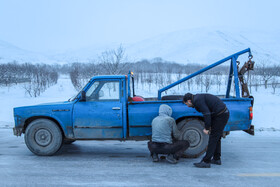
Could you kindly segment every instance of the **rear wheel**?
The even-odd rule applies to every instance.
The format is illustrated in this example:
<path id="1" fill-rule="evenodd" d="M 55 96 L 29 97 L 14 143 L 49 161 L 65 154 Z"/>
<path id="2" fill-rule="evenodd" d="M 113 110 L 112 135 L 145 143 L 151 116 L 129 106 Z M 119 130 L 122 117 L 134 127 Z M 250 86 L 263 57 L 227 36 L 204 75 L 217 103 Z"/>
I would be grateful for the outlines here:
<path id="1" fill-rule="evenodd" d="M 190 118 L 182 121 L 177 124 L 179 130 L 181 131 L 180 140 L 188 140 L 190 144 L 190 147 L 185 151 L 184 156 L 192 158 L 195 158 L 199 156 L 205 152 L 207 148 L 209 136 L 203 133 L 204 126 L 204 122 L 198 119 L 194 118 Z"/>
<path id="2" fill-rule="evenodd" d="M 30 151 L 37 155 L 44 156 L 49 156 L 54 154 L 61 148 L 63 140 L 62 133 L 60 129 L 55 122 L 52 121 L 47 119 L 37 119 L 30 123 L 27 128 L 25 132 L 25 142 Z"/>

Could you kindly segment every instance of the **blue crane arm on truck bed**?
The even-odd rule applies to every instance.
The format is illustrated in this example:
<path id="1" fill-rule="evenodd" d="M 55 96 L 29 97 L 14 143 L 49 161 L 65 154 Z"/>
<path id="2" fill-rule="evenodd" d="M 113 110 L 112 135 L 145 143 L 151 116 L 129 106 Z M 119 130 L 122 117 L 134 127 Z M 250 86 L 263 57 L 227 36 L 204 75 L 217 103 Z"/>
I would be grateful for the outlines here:
<path id="1" fill-rule="evenodd" d="M 38 155 L 51 155 L 58 151 L 63 142 L 69 142 L 77 140 L 106 140 L 110 139 L 121 140 L 132 140 L 149 139 L 151 135 L 151 125 L 152 119 L 158 115 L 158 109 L 161 104 L 167 104 L 172 107 L 173 111 L 172 117 L 176 119 L 177 125 L 181 132 L 180 139 L 184 139 L 189 141 L 191 146 L 186 153 L 189 156 L 197 156 L 205 151 L 207 144 L 207 138 L 209 137 L 202 132 L 204 124 L 202 118 L 202 114 L 191 108 L 184 105 L 180 99 L 172 99 L 163 100 L 161 93 L 166 90 L 218 65 L 228 60 L 231 60 L 230 71 L 226 95 L 223 99 L 230 112 L 230 118 L 228 123 L 224 130 L 227 132 L 234 130 L 252 130 L 252 112 L 253 98 L 247 97 L 246 98 L 240 97 L 238 71 L 237 61 L 238 56 L 248 52 L 251 57 L 250 49 L 246 49 L 221 60 L 170 85 L 158 91 L 158 98 L 146 99 L 140 102 L 131 101 L 130 98 L 135 96 L 135 92 L 133 88 L 133 95 L 131 96 L 130 80 L 132 77 L 132 84 L 134 88 L 133 74 L 129 72 L 128 76 L 120 75 L 96 76 L 92 78 L 75 98 L 67 102 L 21 107 L 14 108 L 15 125 L 14 130 L 14 134 L 18 136 L 24 133 L 27 147 L 34 153 Z M 236 94 L 235 98 L 229 96 L 230 87 L 233 76 L 235 81 Z"/>
<path id="2" fill-rule="evenodd" d="M 198 75 L 219 65 L 229 60 L 231 60 L 230 75 L 228 83 L 227 90 L 226 98 L 230 97 L 229 96 L 230 91 L 231 83 L 232 72 L 234 72 L 234 76 L 236 91 L 236 97 L 240 97 L 239 85 L 238 76 L 237 64 L 237 60 L 239 56 L 245 53 L 249 53 L 249 57 L 253 57 L 252 56 L 250 48 L 248 48 L 244 50 L 236 53 L 223 59 L 212 64 L 202 69 L 175 82 L 163 88 L 158 91 L 158 100 L 161 100 L 161 93 L 169 89 Z"/>

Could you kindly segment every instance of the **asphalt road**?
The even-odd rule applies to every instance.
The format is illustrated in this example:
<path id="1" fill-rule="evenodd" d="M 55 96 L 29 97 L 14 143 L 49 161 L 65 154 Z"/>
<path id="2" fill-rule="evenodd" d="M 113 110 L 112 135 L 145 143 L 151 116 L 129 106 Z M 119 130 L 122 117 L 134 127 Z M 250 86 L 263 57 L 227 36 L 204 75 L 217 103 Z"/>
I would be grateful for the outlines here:
<path id="1" fill-rule="evenodd" d="M 254 137 L 242 132 L 235 132 L 222 141 L 222 166 L 212 165 L 212 167 L 203 169 L 194 167 L 192 163 L 198 161 L 202 158 L 192 159 L 181 159 L 178 164 L 172 165 L 164 161 L 157 163 L 152 163 L 146 145 L 146 141 L 141 141 L 137 142 L 133 141 L 124 142 L 114 141 L 79 141 L 75 142 L 71 145 L 65 145 L 56 156 L 42 157 L 32 154 L 25 145 L 23 137 L 15 137 L 12 133 L 12 129 L 0 129 L 0 186 L 99 186 L 239 186 L 280 186 L 280 132 L 266 132 L 258 133 Z"/>

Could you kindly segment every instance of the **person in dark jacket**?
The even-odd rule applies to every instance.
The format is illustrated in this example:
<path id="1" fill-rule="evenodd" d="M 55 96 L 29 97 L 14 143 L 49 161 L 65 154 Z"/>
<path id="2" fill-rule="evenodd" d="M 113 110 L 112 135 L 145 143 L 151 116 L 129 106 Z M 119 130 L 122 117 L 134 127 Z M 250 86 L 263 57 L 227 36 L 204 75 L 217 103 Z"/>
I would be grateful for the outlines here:
<path id="1" fill-rule="evenodd" d="M 210 163 L 218 165 L 221 165 L 221 138 L 223 134 L 223 131 L 228 121 L 229 117 L 229 112 L 226 106 L 221 99 L 213 95 L 209 94 L 198 94 L 194 95 L 190 93 L 186 93 L 183 98 L 183 102 L 189 107 L 192 107 L 203 114 L 205 124 L 205 128 L 203 132 L 210 135 L 207 149 L 206 154 L 202 160 L 198 163 L 193 163 L 197 167 L 204 168 L 208 168 L 211 166 Z"/>
<path id="2" fill-rule="evenodd" d="M 171 117 L 172 113 L 172 111 L 171 107 L 165 104 L 161 104 L 159 110 L 159 116 L 155 117 L 152 122 L 152 141 L 148 142 L 148 147 L 151 153 L 152 159 L 153 157 L 153 162 L 157 162 L 159 161 L 158 154 L 167 154 L 166 160 L 170 163 L 175 164 L 177 163 L 177 159 L 179 159 L 179 158 L 189 146 L 189 142 L 184 140 L 178 140 L 180 136 L 180 132 L 177 127 L 175 120 Z M 173 137 L 175 140 L 177 141 L 173 141 Z"/>

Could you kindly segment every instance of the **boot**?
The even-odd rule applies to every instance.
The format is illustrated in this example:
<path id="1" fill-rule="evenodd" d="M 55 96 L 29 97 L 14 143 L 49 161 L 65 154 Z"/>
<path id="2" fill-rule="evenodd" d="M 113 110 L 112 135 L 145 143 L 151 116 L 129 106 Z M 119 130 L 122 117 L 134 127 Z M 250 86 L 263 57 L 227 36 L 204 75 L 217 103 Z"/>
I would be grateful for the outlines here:
<path id="1" fill-rule="evenodd" d="M 177 162 L 177 161 L 173 156 L 173 154 L 169 154 L 166 158 L 167 161 L 172 164 L 176 164 Z"/>
<path id="2" fill-rule="evenodd" d="M 195 166 L 199 168 L 210 168 L 211 167 L 210 163 L 207 163 L 202 160 L 202 161 L 198 163 L 194 163 L 194 167 Z"/>
<path id="3" fill-rule="evenodd" d="M 211 164 L 220 165 L 221 165 L 221 160 L 220 159 L 218 160 L 212 159 L 211 162 Z"/>
<path id="4" fill-rule="evenodd" d="M 181 154 L 174 154 L 173 156 L 177 161 L 181 158 Z"/>
<path id="5" fill-rule="evenodd" d="M 158 154 L 153 153 L 151 156 L 152 156 L 153 162 L 159 162 Z"/>

